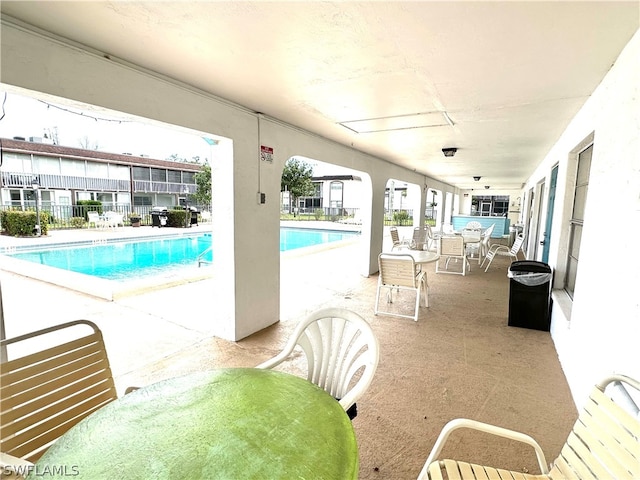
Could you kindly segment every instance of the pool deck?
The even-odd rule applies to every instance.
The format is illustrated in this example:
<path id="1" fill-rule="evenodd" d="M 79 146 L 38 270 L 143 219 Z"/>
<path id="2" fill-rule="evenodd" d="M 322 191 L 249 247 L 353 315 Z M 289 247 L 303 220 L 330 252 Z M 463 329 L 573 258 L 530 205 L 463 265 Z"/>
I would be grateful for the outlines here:
<path id="1" fill-rule="evenodd" d="M 467 417 L 527 432 L 539 440 L 548 459 L 556 457 L 577 414 L 549 332 L 507 326 L 508 295 L 507 260 L 497 259 L 487 273 L 475 264 L 466 276 L 436 274 L 434 264 L 427 266 L 430 289 L 429 308 L 420 308 L 419 321 L 373 315 L 377 276 L 363 277 L 353 263 L 360 244 L 354 242 L 341 248 L 330 248 L 305 255 L 280 256 L 280 321 L 236 343 L 212 337 L 218 302 L 211 279 L 108 301 L 0 269 L 0 282 L 7 337 L 82 318 L 95 322 L 103 333 L 118 393 L 122 395 L 128 385 L 142 386 L 182 374 L 214 368 L 255 366 L 278 353 L 299 320 L 315 309 L 326 307 L 346 307 L 362 315 L 372 326 L 380 342 L 381 357 L 374 380 L 358 405 L 358 416 L 354 422 L 360 455 L 360 480 L 415 479 L 442 426 L 452 418 Z M 535 457 L 524 447 L 492 441 L 489 449 L 488 442 L 472 442 L 452 437 L 451 447 L 456 455 L 515 470 L 535 471 Z M 51 239 L 12 239 L 0 236 L 0 248 L 9 241 L 40 242 L 96 235 L 157 235 L 158 229 L 126 227 L 117 232 L 52 232 Z M 394 308 L 413 310 L 414 296 L 407 292 L 395 296 Z M 385 229 L 383 247 L 390 248 L 390 236 Z M 299 222 L 311 228 L 313 222 Z"/>
<path id="2" fill-rule="evenodd" d="M 131 384 L 145 383 L 150 380 L 137 375 L 147 367 L 174 353 L 196 345 L 212 335 L 216 309 L 210 305 L 213 288 L 211 268 L 194 269 L 206 272 L 205 278 L 180 281 L 158 288 L 152 288 L 141 284 L 139 289 L 111 299 L 88 293 L 82 293 L 60 285 L 61 272 L 58 268 L 48 281 L 37 280 L 24 273 L 11 271 L 7 264 L 8 257 L 0 255 L 0 283 L 7 338 L 75 319 L 87 319 L 93 321 L 101 328 L 107 344 L 114 374 L 119 392 Z M 281 319 L 299 319 L 301 314 L 306 313 L 335 296 L 337 290 L 366 279 L 356 272 L 345 272 L 343 267 L 353 255 L 352 250 L 357 244 L 351 240 L 345 249 L 325 245 L 324 250 L 339 258 L 332 268 L 315 263 L 322 246 L 300 249 L 311 253 L 306 261 L 315 262 L 308 267 L 324 274 L 311 279 L 300 279 L 297 273 L 303 255 L 281 255 Z M 146 238 L 153 236 L 211 232 L 211 223 L 184 229 L 180 228 L 124 227 L 108 230 L 103 229 L 57 230 L 44 237 L 34 238 L 19 238 L 0 236 L 0 253 L 11 247 L 67 243 L 105 239 Z M 282 222 L 288 226 L 314 228 L 328 228 L 321 222 Z M 328 287 L 316 285 L 327 275 L 334 279 Z M 353 225 L 334 228 L 353 231 Z M 313 302 L 309 302 L 309 292 L 313 292 Z M 344 246 L 345 242 L 332 242 Z M 287 321 L 286 332 L 291 329 Z"/>

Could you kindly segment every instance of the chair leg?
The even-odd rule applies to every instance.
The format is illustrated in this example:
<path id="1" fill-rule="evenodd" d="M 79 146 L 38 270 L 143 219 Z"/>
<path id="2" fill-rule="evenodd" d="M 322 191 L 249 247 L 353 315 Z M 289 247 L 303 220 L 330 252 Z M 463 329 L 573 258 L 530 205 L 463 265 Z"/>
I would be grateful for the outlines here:
<path id="1" fill-rule="evenodd" d="M 491 265 L 492 261 L 495 256 L 496 255 L 492 255 L 492 256 L 489 257 L 489 256 L 485 258 L 489 258 L 489 261 L 485 269 L 485 273 L 487 272 L 490 265 Z"/>
<path id="2" fill-rule="evenodd" d="M 380 293 L 381 285 L 379 281 L 376 293 L 374 309 L 374 315 L 377 315 L 378 313 L 378 308 L 380 296 Z"/>
<path id="3" fill-rule="evenodd" d="M 422 285 L 424 293 L 425 305 L 425 307 L 429 307 L 428 293 L 429 287 L 426 275 L 422 278 Z"/>

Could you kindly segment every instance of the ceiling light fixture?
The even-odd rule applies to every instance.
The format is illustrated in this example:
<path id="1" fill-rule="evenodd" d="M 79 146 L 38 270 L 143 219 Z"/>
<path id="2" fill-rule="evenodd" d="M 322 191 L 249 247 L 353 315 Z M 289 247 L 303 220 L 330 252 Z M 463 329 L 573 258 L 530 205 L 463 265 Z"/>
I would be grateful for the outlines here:
<path id="1" fill-rule="evenodd" d="M 476 182 L 480 180 L 481 178 L 481 176 L 474 176 L 473 178 Z"/>
<path id="2" fill-rule="evenodd" d="M 457 148 L 453 147 L 449 148 L 443 148 L 442 151 L 445 157 L 453 157 L 457 151 Z"/>
<path id="3" fill-rule="evenodd" d="M 485 189 L 489 189 L 490 187 L 491 186 L 487 185 L 486 184 Z"/>

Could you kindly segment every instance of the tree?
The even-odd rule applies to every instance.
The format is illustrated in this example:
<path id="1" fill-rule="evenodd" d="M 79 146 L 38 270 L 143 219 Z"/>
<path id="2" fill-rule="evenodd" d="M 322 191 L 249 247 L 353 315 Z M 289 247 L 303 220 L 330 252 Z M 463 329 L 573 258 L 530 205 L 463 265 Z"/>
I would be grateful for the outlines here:
<path id="1" fill-rule="evenodd" d="M 211 203 L 212 192 L 211 181 L 211 168 L 208 163 L 203 165 L 202 169 L 194 175 L 194 177 L 197 187 L 194 197 L 198 205 L 210 205 Z"/>
<path id="2" fill-rule="evenodd" d="M 79 142 L 80 147 L 86 150 L 95 150 L 97 151 L 100 147 L 99 148 L 99 144 L 97 141 L 93 141 L 86 135 L 83 137 L 78 139 L 78 144 Z"/>
<path id="3" fill-rule="evenodd" d="M 311 180 L 313 173 L 312 167 L 304 161 L 298 159 L 295 156 L 287 161 L 284 167 L 281 182 L 281 191 L 289 191 L 290 201 L 289 209 L 291 212 L 291 200 L 293 200 L 293 204 L 297 206 L 297 202 L 298 198 L 311 195 L 315 192 L 315 188 Z M 295 215 L 296 210 L 293 211 Z"/>
<path id="4" fill-rule="evenodd" d="M 186 158 L 182 157 L 178 154 L 174 153 L 167 157 L 166 160 L 175 162 L 184 163 L 188 163 L 201 164 L 203 163 L 200 158 L 199 156 L 193 156 L 191 160 L 189 160 Z M 205 163 L 209 162 L 208 161 L 205 157 L 204 162 Z"/>

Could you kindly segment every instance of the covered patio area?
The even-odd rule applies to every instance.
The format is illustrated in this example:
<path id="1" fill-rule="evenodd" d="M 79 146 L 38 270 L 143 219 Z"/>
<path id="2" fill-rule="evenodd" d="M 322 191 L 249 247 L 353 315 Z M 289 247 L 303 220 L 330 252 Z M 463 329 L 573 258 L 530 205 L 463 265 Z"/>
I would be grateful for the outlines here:
<path id="1" fill-rule="evenodd" d="M 360 450 L 360 479 L 415 479 L 442 426 L 451 418 L 466 417 L 524 431 L 539 441 L 549 460 L 556 457 L 577 415 L 550 333 L 507 326 L 509 286 L 507 259 L 497 259 L 486 274 L 474 264 L 466 276 L 436 274 L 434 264 L 427 266 L 430 289 L 430 308 L 421 307 L 418 321 L 372 314 L 378 275 L 362 277 L 352 262 L 358 243 L 338 248 L 329 248 L 308 254 L 281 257 L 281 321 L 240 341 L 230 342 L 210 335 L 211 321 L 215 316 L 217 299 L 212 298 L 209 279 L 109 302 L 1 271 L 5 316 L 9 328 L 20 320 L 20 332 L 77 318 L 95 321 L 103 331 L 119 395 L 130 385 L 145 385 L 162 379 L 209 368 L 254 366 L 279 352 L 298 320 L 315 309 L 330 306 L 351 308 L 370 322 L 380 341 L 380 362 L 372 385 L 358 404 L 358 415 L 353 422 Z M 536 473 L 535 456 L 527 448 L 504 441 L 469 433 L 451 440 L 444 455 L 455 453 L 456 458 Z M 37 298 L 48 305 L 46 318 L 28 320 L 34 327 L 26 326 L 28 298 Z M 400 293 L 398 307 L 412 308 L 413 302 L 410 292 Z"/>

